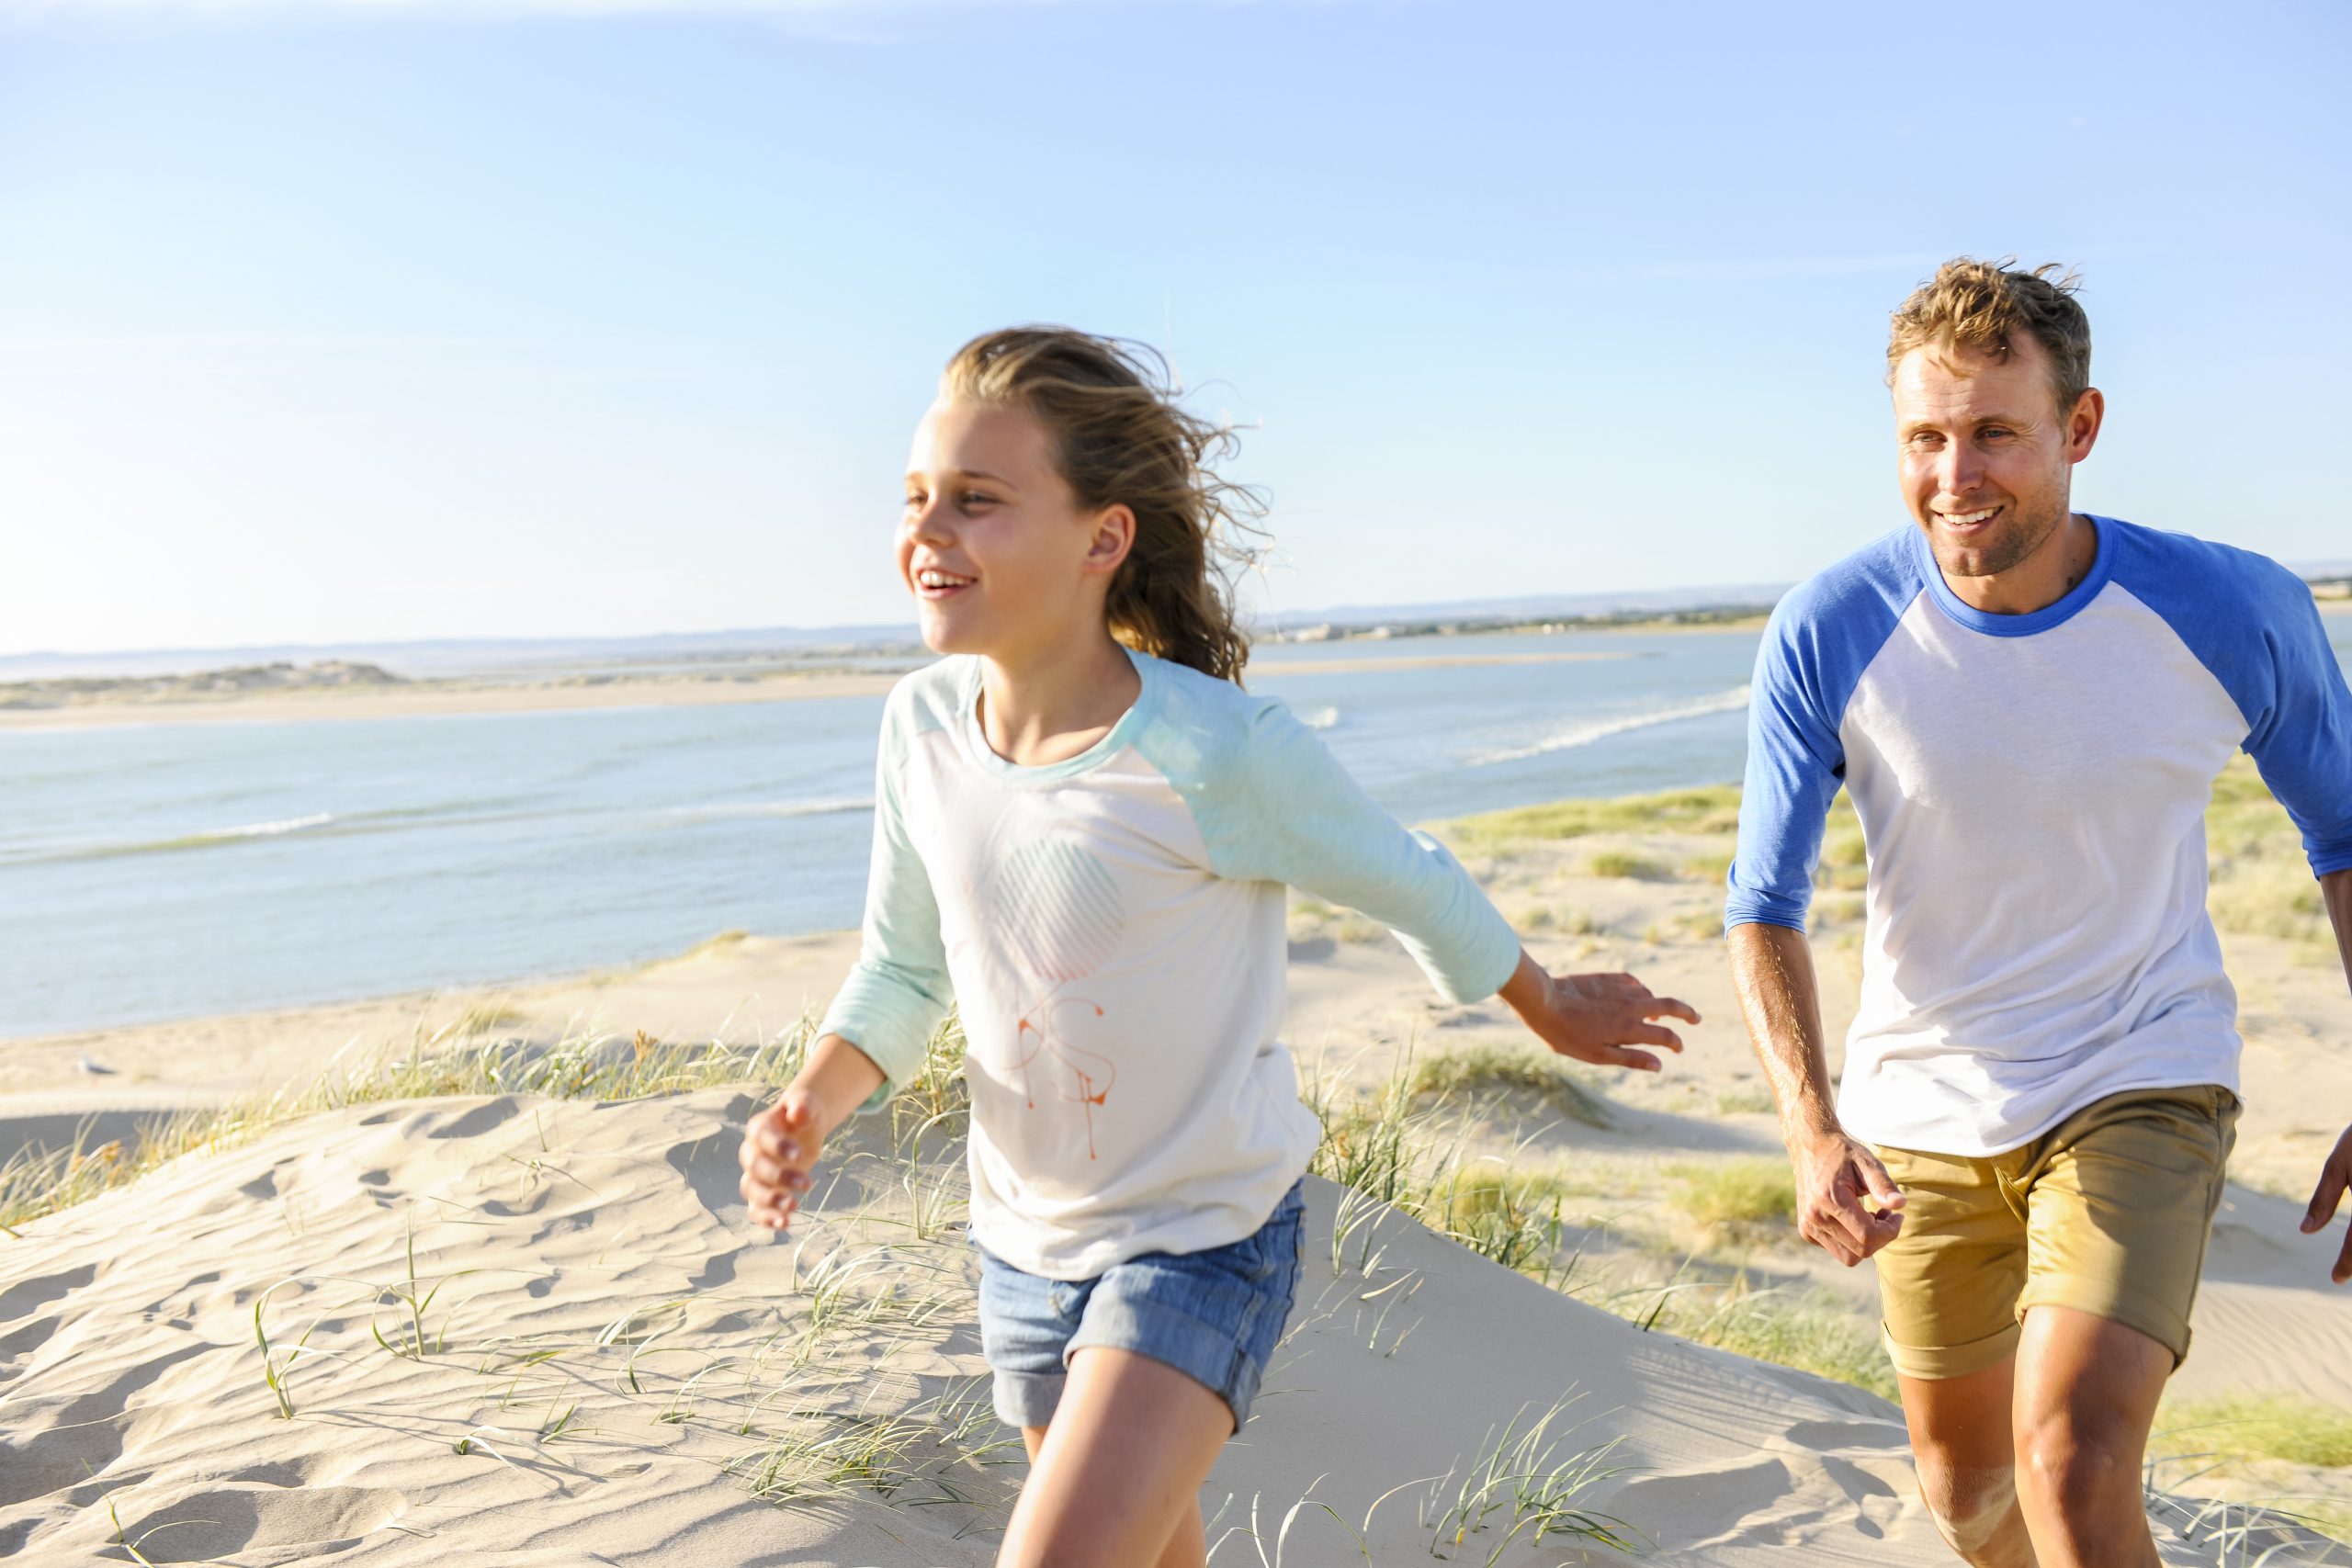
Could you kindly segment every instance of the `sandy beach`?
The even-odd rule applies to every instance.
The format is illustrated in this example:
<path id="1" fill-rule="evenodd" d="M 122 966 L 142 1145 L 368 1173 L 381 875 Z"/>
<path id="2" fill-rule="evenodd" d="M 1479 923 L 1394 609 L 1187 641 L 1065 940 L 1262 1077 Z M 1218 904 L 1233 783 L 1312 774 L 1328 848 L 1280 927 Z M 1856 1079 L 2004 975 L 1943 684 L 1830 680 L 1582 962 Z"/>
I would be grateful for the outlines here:
<path id="1" fill-rule="evenodd" d="M 949 1085 L 930 1087 L 944 1122 L 869 1117 L 833 1149 L 821 1202 L 785 1243 L 751 1232 L 734 1190 L 738 1131 L 854 954 L 853 932 L 792 939 L 730 935 L 640 969 L 0 1043 L 0 1150 L 84 1136 L 94 1154 L 161 1111 L 243 1104 L 221 1136 L 141 1176 L 0 1233 L 0 1551 L 35 1562 L 185 1562 L 982 1563 L 1021 1476 L 1017 1441 L 988 1415 Z M 1795 1239 L 1775 1120 L 1731 1003 L 1715 923 L 1736 795 L 1725 789 L 1507 811 L 1442 829 L 1550 967 L 1632 969 L 1707 1017 L 1657 1077 L 1562 1069 L 1492 1005 L 1442 1007 L 1398 946 L 1355 915 L 1295 900 L 1289 1032 L 1328 1128 L 1298 1309 L 1251 1427 L 1227 1450 L 1204 1496 L 1220 1563 L 1429 1560 L 1529 1564 L 1618 1560 L 1611 1535 L 1662 1563 L 1952 1562 L 1919 1505 L 1874 1334 L 1873 1286 Z M 2159 1420 L 2151 1511 L 2168 1563 L 2352 1562 L 2284 1513 L 2346 1529 L 2352 1472 L 2238 1448 L 2248 1398 L 2343 1421 L 2352 1410 L 2352 1300 L 2324 1281 L 2335 1244 L 2294 1230 L 2316 1164 L 2352 1105 L 2352 1000 L 2312 930 L 2229 913 L 2278 868 L 2263 802 L 2216 805 L 2216 903 L 2245 1008 L 2246 1112 L 2185 1365 Z M 1817 936 L 1835 1037 L 1851 1014 L 1859 959 L 1859 852 L 1833 823 Z M 256 1111 L 252 1097 L 325 1077 L 345 1086 L 295 1120 Z M 1407 1157 L 1379 1168 L 1384 1129 Z"/>

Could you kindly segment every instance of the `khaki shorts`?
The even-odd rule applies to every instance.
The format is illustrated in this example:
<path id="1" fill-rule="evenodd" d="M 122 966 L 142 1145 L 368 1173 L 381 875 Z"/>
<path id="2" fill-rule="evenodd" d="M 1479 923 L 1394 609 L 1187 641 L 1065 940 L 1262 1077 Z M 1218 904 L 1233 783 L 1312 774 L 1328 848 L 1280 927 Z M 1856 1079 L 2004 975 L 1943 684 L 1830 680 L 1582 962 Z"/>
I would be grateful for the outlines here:
<path id="1" fill-rule="evenodd" d="M 2212 1216 L 2220 1198 L 2239 1107 L 2233 1092 L 2210 1086 L 2121 1092 L 2086 1106 L 2026 1145 L 1994 1156 L 1970 1157 L 1890 1147 L 1876 1150 L 1906 1199 L 1898 1236 L 1876 1254 L 1884 1343 L 1898 1373 L 1925 1381 L 1953 1378 L 1989 1369 L 2013 1354 L 2026 1309 L 2039 1304 L 2070 1307 L 2134 1327 L 2171 1349 L 2177 1366 L 2188 1351 L 2190 1315 Z"/>

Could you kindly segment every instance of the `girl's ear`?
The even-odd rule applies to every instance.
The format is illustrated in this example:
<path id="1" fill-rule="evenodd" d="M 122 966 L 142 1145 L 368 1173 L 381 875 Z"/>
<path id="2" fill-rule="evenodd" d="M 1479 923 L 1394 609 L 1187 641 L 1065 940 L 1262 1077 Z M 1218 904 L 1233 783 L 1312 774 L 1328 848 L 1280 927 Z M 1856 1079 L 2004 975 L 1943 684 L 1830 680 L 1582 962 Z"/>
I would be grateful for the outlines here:
<path id="1" fill-rule="evenodd" d="M 1091 521 L 1091 535 L 1082 568 L 1089 573 L 1109 574 L 1115 571 L 1130 553 L 1135 540 L 1136 520 L 1131 510 L 1124 504 L 1114 504 L 1097 513 Z"/>

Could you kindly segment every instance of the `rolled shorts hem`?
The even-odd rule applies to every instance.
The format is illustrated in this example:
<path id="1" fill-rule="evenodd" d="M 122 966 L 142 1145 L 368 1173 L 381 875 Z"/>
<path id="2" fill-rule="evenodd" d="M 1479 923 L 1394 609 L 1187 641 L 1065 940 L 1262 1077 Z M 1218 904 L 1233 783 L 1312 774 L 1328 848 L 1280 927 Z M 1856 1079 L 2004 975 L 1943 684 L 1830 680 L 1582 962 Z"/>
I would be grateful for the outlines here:
<path id="1" fill-rule="evenodd" d="M 998 1370 L 992 1373 L 992 1403 L 999 1419 L 1007 1425 L 1023 1428 L 1047 1427 L 1068 1381 L 1066 1372 L 1040 1373 L 1013 1372 Z"/>
<path id="2" fill-rule="evenodd" d="M 1089 1306 L 1083 1327 L 1064 1350 L 1064 1367 L 1078 1350 L 1092 1348 L 1121 1349 L 1170 1366 L 1217 1394 L 1228 1406 L 1237 1430 L 1245 1422 L 1260 1380 L 1254 1360 L 1236 1348 L 1235 1337 L 1176 1310 L 1150 1303 L 1098 1300 Z M 1068 1372 L 995 1371 L 993 1400 L 1000 1419 L 1018 1427 L 1042 1427 L 1048 1425 L 1067 1386 Z"/>
<path id="3" fill-rule="evenodd" d="M 1071 1339 L 1064 1359 L 1088 1348 L 1121 1348 L 1174 1368 L 1217 1394 L 1228 1405 L 1237 1431 L 1246 1420 L 1260 1381 L 1256 1362 L 1238 1347 L 1248 1337 L 1251 1326 L 1246 1322 L 1236 1331 L 1224 1331 L 1159 1302 L 1115 1299 L 1092 1305 L 1080 1332 Z M 1259 1309 L 1253 1302 L 1250 1316 Z"/>
<path id="4" fill-rule="evenodd" d="M 2099 1292 L 2079 1289 L 2077 1281 L 2060 1276 L 2032 1282 L 2021 1293 L 2016 1309 L 2020 1325 L 2029 1308 L 2040 1305 L 2064 1307 L 2129 1327 L 2159 1343 L 2172 1354 L 2175 1371 L 2185 1361 L 2192 1337 L 2189 1326 L 2168 1309 L 2141 1301 L 2118 1300 Z"/>
<path id="5" fill-rule="evenodd" d="M 2014 1355 L 2021 1331 L 2019 1324 L 2014 1321 L 1989 1336 L 1953 1346 L 1920 1347 L 1898 1344 L 1883 1320 L 1880 1334 L 1885 1351 L 1899 1375 L 1920 1381 L 1940 1381 L 1972 1375 L 1995 1366 Z"/>

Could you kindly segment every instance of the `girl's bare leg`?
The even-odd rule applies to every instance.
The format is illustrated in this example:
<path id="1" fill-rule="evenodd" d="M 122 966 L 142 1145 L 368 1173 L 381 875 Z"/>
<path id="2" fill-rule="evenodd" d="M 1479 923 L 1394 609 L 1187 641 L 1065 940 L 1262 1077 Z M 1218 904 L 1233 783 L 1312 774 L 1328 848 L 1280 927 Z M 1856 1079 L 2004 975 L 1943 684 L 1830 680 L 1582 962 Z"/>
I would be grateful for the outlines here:
<path id="1" fill-rule="evenodd" d="M 1125 1568 L 1154 1562 L 1160 1568 L 1203 1568 L 1207 1551 L 1197 1496 L 1234 1423 L 1224 1399 L 1187 1375 L 1148 1357 L 1105 1347 L 1076 1351 L 1051 1426 L 1023 1431 L 1034 1465 L 1013 1512 L 998 1561 L 1001 1568 Z"/>

